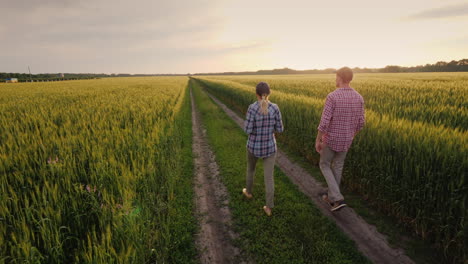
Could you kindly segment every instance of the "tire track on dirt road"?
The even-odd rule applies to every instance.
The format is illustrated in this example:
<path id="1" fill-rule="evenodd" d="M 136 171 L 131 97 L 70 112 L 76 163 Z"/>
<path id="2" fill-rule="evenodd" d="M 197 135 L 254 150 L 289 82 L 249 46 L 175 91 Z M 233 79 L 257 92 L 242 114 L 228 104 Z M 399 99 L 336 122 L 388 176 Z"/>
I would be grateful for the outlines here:
<path id="1" fill-rule="evenodd" d="M 241 259 L 240 250 L 231 243 L 239 236 L 231 228 L 232 219 L 228 204 L 228 194 L 226 188 L 220 180 L 219 169 L 212 151 L 207 140 L 206 130 L 202 126 L 201 113 L 197 110 L 191 89 L 190 91 L 192 107 L 192 123 L 193 139 L 192 150 L 194 154 L 195 174 L 194 183 L 196 216 L 199 222 L 199 231 L 196 237 L 196 245 L 199 252 L 199 258 L 201 263 L 246 263 Z"/>

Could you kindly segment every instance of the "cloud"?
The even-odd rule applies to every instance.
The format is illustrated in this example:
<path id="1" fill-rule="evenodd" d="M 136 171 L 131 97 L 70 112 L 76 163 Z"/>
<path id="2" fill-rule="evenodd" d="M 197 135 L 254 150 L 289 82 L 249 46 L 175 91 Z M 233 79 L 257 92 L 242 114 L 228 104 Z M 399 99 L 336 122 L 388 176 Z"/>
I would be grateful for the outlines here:
<path id="1" fill-rule="evenodd" d="M 174 61 L 187 66 L 184 61 L 188 54 L 195 52 L 205 54 L 210 51 L 205 48 L 215 42 L 216 36 L 223 26 L 223 19 L 213 10 L 218 6 L 206 0 L 168 1 L 141 0 L 136 2 L 103 0 L 96 1 L 46 0 L 42 1 L 28 0 L 0 0 L 0 5 L 9 9 L 0 16 L 0 33 L 8 38 L 2 38 L 2 48 L 0 52 L 0 71 L 24 71 L 24 65 L 31 63 L 38 72 L 69 71 L 108 71 L 122 72 L 134 69 L 142 70 L 139 65 L 145 64 L 148 72 L 161 72 L 166 70 L 162 61 Z"/>
<path id="2" fill-rule="evenodd" d="M 412 19 L 428 19 L 449 18 L 454 17 L 467 16 L 468 18 L 468 3 L 462 3 L 464 4 L 446 6 L 444 7 L 430 9 L 414 14 L 409 17 Z"/>

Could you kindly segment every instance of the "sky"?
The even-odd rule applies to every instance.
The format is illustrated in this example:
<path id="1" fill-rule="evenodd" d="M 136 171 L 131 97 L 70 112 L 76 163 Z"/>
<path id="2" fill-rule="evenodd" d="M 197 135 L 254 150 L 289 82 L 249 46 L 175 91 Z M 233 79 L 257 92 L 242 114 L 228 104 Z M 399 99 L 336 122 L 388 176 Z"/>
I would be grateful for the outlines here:
<path id="1" fill-rule="evenodd" d="M 32 73 L 177 73 L 221 72 L 230 71 L 250 71 L 288 67 L 299 70 L 350 67 L 383 67 L 387 65 L 412 66 L 468 58 L 468 0 L 404 0 L 382 1 L 376 0 L 332 1 L 300 0 L 231 0 L 135 0 L 131 1 L 105 0 L 0 0 L 0 72 L 27 72 L 30 65 Z"/>

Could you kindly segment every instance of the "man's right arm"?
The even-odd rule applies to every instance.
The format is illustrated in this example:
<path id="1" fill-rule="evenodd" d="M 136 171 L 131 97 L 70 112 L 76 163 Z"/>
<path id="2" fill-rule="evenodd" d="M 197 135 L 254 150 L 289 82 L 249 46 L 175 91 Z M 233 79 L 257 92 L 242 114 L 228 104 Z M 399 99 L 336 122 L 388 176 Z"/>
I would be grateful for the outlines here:
<path id="1" fill-rule="evenodd" d="M 323 142 L 322 140 L 325 134 L 322 131 L 318 130 L 318 132 L 315 144 L 315 148 L 318 153 L 320 153 L 323 147 Z"/>
<path id="2" fill-rule="evenodd" d="M 323 110 L 320 123 L 318 127 L 318 130 L 324 132 L 322 133 L 327 133 L 327 132 L 331 118 L 332 118 L 334 107 L 334 103 L 331 97 L 329 96 L 328 95 L 325 103 L 324 110 Z"/>
<path id="3" fill-rule="evenodd" d="M 323 145 L 322 140 L 326 135 L 328 131 L 329 124 L 333 114 L 334 107 L 334 103 L 332 99 L 328 95 L 325 103 L 324 110 L 323 110 L 320 123 L 318 127 L 318 132 L 315 144 L 316 150 L 319 154 L 321 150 Z"/>

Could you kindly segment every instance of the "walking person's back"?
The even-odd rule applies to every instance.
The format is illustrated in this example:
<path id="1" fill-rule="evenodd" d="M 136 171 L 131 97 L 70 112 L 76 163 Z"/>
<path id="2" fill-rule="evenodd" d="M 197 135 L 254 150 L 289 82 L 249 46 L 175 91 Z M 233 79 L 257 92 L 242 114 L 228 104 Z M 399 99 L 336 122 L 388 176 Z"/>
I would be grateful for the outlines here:
<path id="1" fill-rule="evenodd" d="M 258 100 L 249 106 L 244 125 L 244 131 L 248 134 L 247 149 L 247 162 L 246 185 L 242 192 L 248 199 L 252 198 L 253 184 L 253 180 L 255 173 L 256 163 L 259 158 L 263 159 L 264 177 L 266 192 L 266 204 L 263 208 L 266 214 L 271 216 L 271 212 L 274 205 L 274 169 L 277 147 L 274 132 L 283 132 L 283 126 L 279 107 L 275 104 L 270 102 L 268 98 L 270 94 L 270 88 L 268 84 L 264 82 L 260 82 L 256 87 L 256 95 Z"/>
<path id="2" fill-rule="evenodd" d="M 350 147 L 357 131 L 361 129 L 364 123 L 363 114 L 363 107 L 364 101 L 361 95 L 352 88 L 349 87 L 345 88 L 340 88 L 329 94 L 327 98 L 326 104 L 318 130 L 329 132 L 325 135 L 325 141 L 328 147 L 337 152 L 347 151 Z"/>
<path id="3" fill-rule="evenodd" d="M 346 206 L 339 187 L 341 180 L 344 163 L 346 156 L 355 136 L 363 127 L 365 122 L 364 113 L 364 101 L 362 97 L 359 93 L 349 86 L 353 76 L 352 70 L 346 67 L 337 71 L 336 82 L 337 89 L 328 95 L 326 101 L 318 129 L 319 130 L 316 142 L 316 150 L 321 154 L 320 163 L 320 168 L 326 180 L 329 189 L 327 194 L 321 195 L 325 201 L 329 202 L 332 207 L 332 212 Z"/>

